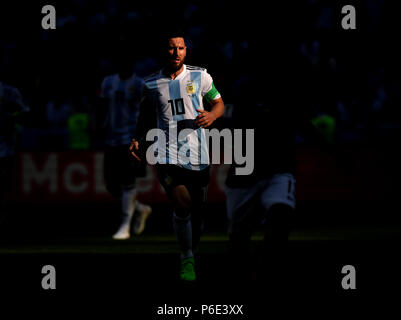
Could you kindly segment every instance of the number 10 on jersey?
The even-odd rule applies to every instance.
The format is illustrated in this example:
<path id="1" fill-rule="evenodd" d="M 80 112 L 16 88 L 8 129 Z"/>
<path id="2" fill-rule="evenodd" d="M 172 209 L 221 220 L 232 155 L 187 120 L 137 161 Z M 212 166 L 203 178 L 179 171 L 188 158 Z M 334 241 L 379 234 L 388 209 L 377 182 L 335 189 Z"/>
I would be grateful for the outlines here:
<path id="1" fill-rule="evenodd" d="M 185 113 L 184 102 L 182 98 L 178 98 L 180 99 L 170 100 L 168 100 L 168 104 L 169 103 L 171 107 L 173 117 L 175 115 L 181 115 Z"/>

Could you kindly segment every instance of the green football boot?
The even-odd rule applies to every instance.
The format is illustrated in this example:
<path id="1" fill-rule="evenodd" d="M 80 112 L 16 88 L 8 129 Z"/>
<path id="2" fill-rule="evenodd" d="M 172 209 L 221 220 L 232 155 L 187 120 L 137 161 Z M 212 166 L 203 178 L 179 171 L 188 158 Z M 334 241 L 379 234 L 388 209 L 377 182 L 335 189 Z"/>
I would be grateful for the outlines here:
<path id="1" fill-rule="evenodd" d="M 196 279 L 195 266 L 195 262 L 193 257 L 189 257 L 191 258 L 188 258 L 181 260 L 181 268 L 180 279 L 184 281 L 195 281 Z"/>

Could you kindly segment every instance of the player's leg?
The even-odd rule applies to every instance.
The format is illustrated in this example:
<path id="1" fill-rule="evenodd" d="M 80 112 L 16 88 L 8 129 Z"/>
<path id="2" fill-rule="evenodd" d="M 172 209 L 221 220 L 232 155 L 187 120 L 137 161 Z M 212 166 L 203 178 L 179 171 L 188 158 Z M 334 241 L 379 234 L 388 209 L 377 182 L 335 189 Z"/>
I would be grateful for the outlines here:
<path id="1" fill-rule="evenodd" d="M 196 279 L 195 268 L 195 264 L 193 250 L 193 245 L 191 213 L 192 201 L 189 193 L 187 189 L 184 185 L 178 185 L 169 192 L 169 198 L 173 203 L 174 208 L 173 219 L 173 225 L 177 240 L 180 246 L 181 252 L 180 259 L 181 257 L 181 268 L 180 279 L 187 281 L 193 281 Z"/>
<path id="2" fill-rule="evenodd" d="M 229 238 L 228 248 L 229 258 L 229 276 L 236 284 L 246 284 L 250 279 L 252 262 L 250 248 L 252 232 L 256 221 L 256 212 L 258 189 L 258 185 L 248 188 L 226 188 L 226 197 Z"/>
<path id="3" fill-rule="evenodd" d="M 151 206 L 142 203 L 137 200 L 136 201 L 136 210 L 134 216 L 135 221 L 134 222 L 133 229 L 135 234 L 137 235 L 141 234 L 144 230 L 145 228 L 146 222 L 148 218 L 152 212 L 152 210 Z"/>
<path id="4" fill-rule="evenodd" d="M 168 192 L 168 197 L 172 202 L 174 207 L 173 220 L 173 224 L 176 235 L 181 248 L 181 258 L 183 259 L 193 257 L 192 246 L 192 234 L 191 215 L 190 211 L 192 204 L 191 198 L 189 193 L 187 189 L 184 185 L 178 185 Z"/>
<path id="5" fill-rule="evenodd" d="M 290 231 L 294 215 L 296 203 L 295 194 L 295 179 L 293 175 L 288 173 L 274 175 L 270 180 L 269 183 L 261 195 L 261 202 L 266 212 L 264 223 L 265 231 L 264 240 L 263 242 L 265 247 L 275 247 L 287 244 Z"/>
<path id="6" fill-rule="evenodd" d="M 117 232 L 112 237 L 117 240 L 122 240 L 130 238 L 131 227 L 131 223 L 133 215 L 135 210 L 136 204 L 136 199 L 137 191 L 135 187 L 131 187 L 123 190 L 121 200 L 122 214 L 121 223 Z"/>
<path id="7" fill-rule="evenodd" d="M 112 236 L 115 239 L 121 240 L 130 238 L 130 226 L 133 213 L 135 209 L 135 203 L 136 195 L 135 184 L 123 186 L 122 177 L 125 176 L 124 168 L 122 168 L 121 161 L 122 158 L 121 149 L 117 147 L 110 147 L 105 149 L 104 158 L 104 178 L 108 192 L 114 197 L 121 200 L 121 222 L 117 232 Z"/>
<path id="8" fill-rule="evenodd" d="M 124 171 L 125 173 L 122 177 L 122 183 L 125 189 L 135 188 L 136 183 L 136 179 L 139 177 L 144 177 L 146 174 L 146 162 L 139 163 L 136 161 L 132 161 L 132 157 L 129 151 L 129 145 L 121 151 L 127 156 L 124 159 L 126 163 L 123 165 L 126 167 Z M 141 203 L 136 198 L 131 200 L 134 202 L 134 214 L 130 217 L 134 219 L 133 230 L 136 235 L 140 234 L 144 231 L 147 219 L 152 212 L 152 208 L 148 205 Z"/>
<path id="9" fill-rule="evenodd" d="M 208 186 L 210 179 L 210 169 L 209 167 L 202 170 L 194 173 L 190 180 L 186 182 L 186 186 L 189 191 L 192 202 L 191 213 L 192 233 L 193 243 L 193 250 L 198 246 L 200 239 L 202 233 L 204 228 L 204 217 L 206 210 Z"/>
<path id="10" fill-rule="evenodd" d="M 261 201 L 265 210 L 266 215 L 263 223 L 264 229 L 264 238 L 261 244 L 259 254 L 259 277 L 258 281 L 265 281 L 274 282 L 278 285 L 285 281 L 286 260 L 288 240 L 292 225 L 295 209 L 295 178 L 290 174 L 279 174 L 272 177 L 261 196 Z"/>
<path id="11" fill-rule="evenodd" d="M 189 192 L 185 184 L 185 175 L 191 173 L 187 170 L 171 165 L 158 165 L 158 176 L 160 182 L 164 188 L 169 199 L 172 203 L 174 208 L 173 217 L 173 226 L 181 252 L 181 268 L 180 279 L 188 281 L 194 281 L 196 277 L 194 265 L 193 249 L 192 244 L 192 233 L 191 214 L 192 200 Z"/>
<path id="12" fill-rule="evenodd" d="M 294 214 L 294 208 L 285 203 L 278 203 L 271 206 L 268 213 L 268 217 L 264 230 L 264 237 L 258 249 L 258 253 L 256 257 L 256 285 L 260 285 L 263 287 L 269 287 L 273 290 L 283 289 L 285 290 L 288 278 L 289 278 L 287 273 L 290 267 L 288 264 L 288 241 Z"/>
<path id="13" fill-rule="evenodd" d="M 207 194 L 207 187 L 201 187 L 197 188 L 190 188 L 190 193 L 193 204 L 191 210 L 191 214 L 192 232 L 193 246 L 194 251 L 198 245 L 204 228 L 204 216 L 206 208 Z"/>

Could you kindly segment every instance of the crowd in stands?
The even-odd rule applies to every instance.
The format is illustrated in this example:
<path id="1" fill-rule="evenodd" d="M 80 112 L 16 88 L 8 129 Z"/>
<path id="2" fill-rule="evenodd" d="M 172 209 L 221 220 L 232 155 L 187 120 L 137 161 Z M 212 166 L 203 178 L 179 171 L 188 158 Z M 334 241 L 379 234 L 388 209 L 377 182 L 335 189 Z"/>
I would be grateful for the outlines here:
<path id="1" fill-rule="evenodd" d="M 20 131 L 20 149 L 52 151 L 96 148 L 100 146 L 92 127 L 92 111 L 96 106 L 96 100 L 102 79 L 115 71 L 120 52 L 118 43 L 123 38 L 131 43 L 131 52 L 137 74 L 144 77 L 160 68 L 157 39 L 158 35 L 170 20 L 180 21 L 186 33 L 189 49 L 188 63 L 205 67 L 213 74 L 214 80 L 226 103 L 226 117 L 230 116 L 236 102 L 231 100 L 233 87 L 238 79 L 263 61 L 253 61 L 249 54 L 249 29 L 242 26 L 253 19 L 253 11 L 259 11 L 258 17 L 265 15 L 266 19 L 273 14 L 282 15 L 285 20 L 285 13 L 269 12 L 269 8 L 251 6 L 247 8 L 231 1 L 214 1 L 212 5 L 206 5 L 202 2 L 184 3 L 172 15 L 165 17 L 172 4 L 168 2 L 156 5 L 152 2 L 105 0 L 95 1 L 76 0 L 55 2 L 57 13 L 57 30 L 41 30 L 39 21 L 34 21 L 40 15 L 21 20 L 19 29 L 3 29 L 0 41 L 0 80 L 19 88 L 31 110 L 29 120 Z M 341 9 L 334 1 L 302 0 L 292 11 L 296 13 L 294 54 L 302 71 L 303 83 L 310 93 L 300 107 L 307 105 L 312 110 L 311 119 L 329 119 L 329 121 L 314 121 L 322 125 L 334 126 L 336 142 L 370 144 L 390 138 L 394 132 L 400 129 L 401 85 L 396 56 L 392 51 L 395 38 L 390 38 L 391 30 L 386 30 L 392 13 L 385 6 L 384 1 L 376 0 L 365 1 L 357 5 L 357 30 L 341 30 Z M 261 20 L 252 30 L 254 37 L 266 42 L 266 50 L 280 50 L 267 38 L 270 32 L 280 32 L 280 26 L 275 30 L 264 30 Z M 84 143 L 73 144 L 73 130 L 88 134 Z M 37 23 L 31 30 L 24 30 L 28 23 Z"/>

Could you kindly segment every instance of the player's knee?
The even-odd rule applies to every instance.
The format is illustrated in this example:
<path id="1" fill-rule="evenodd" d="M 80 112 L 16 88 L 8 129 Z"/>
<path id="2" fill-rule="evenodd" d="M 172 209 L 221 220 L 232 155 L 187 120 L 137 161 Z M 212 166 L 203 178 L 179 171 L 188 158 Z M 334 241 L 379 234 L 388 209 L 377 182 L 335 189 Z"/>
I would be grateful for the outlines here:
<path id="1" fill-rule="evenodd" d="M 176 198 L 174 202 L 174 207 L 179 210 L 182 211 L 189 211 L 191 209 L 192 205 L 191 201 L 185 198 Z"/>
<path id="2" fill-rule="evenodd" d="M 189 210 L 192 206 L 192 203 L 191 198 L 187 189 L 183 186 L 178 186 L 173 190 L 171 191 L 170 196 L 176 209 L 178 209 L 181 211 Z"/>

